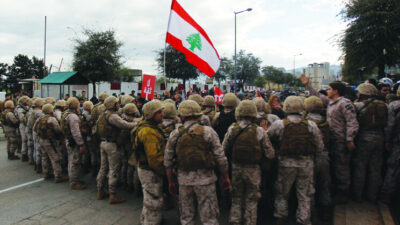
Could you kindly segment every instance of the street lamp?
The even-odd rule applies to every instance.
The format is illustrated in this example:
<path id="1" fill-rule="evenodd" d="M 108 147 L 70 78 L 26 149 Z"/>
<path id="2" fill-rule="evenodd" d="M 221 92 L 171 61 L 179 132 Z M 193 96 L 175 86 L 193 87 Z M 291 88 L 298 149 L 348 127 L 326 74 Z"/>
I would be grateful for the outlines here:
<path id="1" fill-rule="evenodd" d="M 298 53 L 300 54 L 293 55 L 293 65 L 294 63 L 293 70 L 293 75 L 295 76 L 296 75 L 295 72 L 295 57 L 297 56 L 301 56 L 302 54 L 303 53 Z"/>
<path id="2" fill-rule="evenodd" d="M 237 86 L 237 80 L 236 63 L 237 59 L 235 58 L 237 58 L 236 53 L 237 52 L 236 47 L 236 38 L 237 40 L 236 35 L 236 15 L 247 11 L 252 11 L 252 8 L 248 8 L 248 9 L 236 12 L 234 12 L 235 18 L 235 48 L 234 65 L 234 92 L 236 92 Z"/>

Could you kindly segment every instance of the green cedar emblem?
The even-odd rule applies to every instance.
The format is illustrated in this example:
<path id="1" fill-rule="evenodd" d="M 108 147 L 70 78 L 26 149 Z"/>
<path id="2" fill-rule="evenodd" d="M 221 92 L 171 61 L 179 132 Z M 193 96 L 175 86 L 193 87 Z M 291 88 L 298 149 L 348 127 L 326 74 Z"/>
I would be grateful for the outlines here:
<path id="1" fill-rule="evenodd" d="M 193 34 L 187 37 L 186 41 L 191 45 L 190 48 L 190 50 L 194 52 L 195 48 L 198 48 L 201 52 L 202 48 L 202 47 L 200 35 L 199 33 L 195 33 L 197 34 Z"/>

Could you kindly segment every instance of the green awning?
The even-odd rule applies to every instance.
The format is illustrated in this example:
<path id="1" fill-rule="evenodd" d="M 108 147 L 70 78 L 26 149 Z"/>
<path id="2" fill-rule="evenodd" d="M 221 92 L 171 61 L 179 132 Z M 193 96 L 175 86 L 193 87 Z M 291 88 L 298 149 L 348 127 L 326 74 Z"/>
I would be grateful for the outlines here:
<path id="1" fill-rule="evenodd" d="M 67 80 L 76 74 L 78 72 L 53 72 L 41 80 L 40 79 L 40 83 L 45 84 L 62 84 Z"/>

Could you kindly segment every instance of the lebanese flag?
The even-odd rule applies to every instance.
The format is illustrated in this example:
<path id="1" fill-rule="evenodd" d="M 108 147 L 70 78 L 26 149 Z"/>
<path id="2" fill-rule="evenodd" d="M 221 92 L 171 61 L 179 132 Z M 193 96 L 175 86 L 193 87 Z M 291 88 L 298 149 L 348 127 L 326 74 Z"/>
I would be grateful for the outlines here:
<path id="1" fill-rule="evenodd" d="M 176 0 L 173 0 L 172 3 L 167 33 L 166 40 L 171 46 L 185 55 L 188 62 L 196 67 L 201 72 L 212 78 L 220 66 L 220 58 L 210 39 L 206 33 L 190 16 L 181 6 Z"/>
<path id="2" fill-rule="evenodd" d="M 258 88 L 257 91 L 257 96 L 255 97 L 262 97 L 261 94 L 260 95 Z"/>
<path id="3" fill-rule="evenodd" d="M 216 86 L 214 86 L 214 94 L 215 102 L 218 104 L 222 104 L 222 100 L 224 96 L 224 92 L 223 92 Z"/>

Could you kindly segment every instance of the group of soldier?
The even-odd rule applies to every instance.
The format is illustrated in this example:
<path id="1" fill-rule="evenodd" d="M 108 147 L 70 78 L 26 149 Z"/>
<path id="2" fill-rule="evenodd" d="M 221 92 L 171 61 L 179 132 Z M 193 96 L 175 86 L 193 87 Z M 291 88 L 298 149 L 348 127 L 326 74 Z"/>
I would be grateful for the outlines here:
<path id="1" fill-rule="evenodd" d="M 143 225 L 161 224 L 165 204 L 176 201 L 181 225 L 195 224 L 196 208 L 202 224 L 218 224 L 219 206 L 227 199 L 230 207 L 229 224 L 236 225 L 242 224 L 253 225 L 260 221 L 256 213 L 266 214 L 265 210 L 272 209 L 277 224 L 284 224 L 289 214 L 288 201 L 294 188 L 297 200 L 296 223 L 301 224 L 311 224 L 311 214 L 314 210 L 324 220 L 330 220 L 332 205 L 346 203 L 350 193 L 355 201 L 367 200 L 374 203 L 380 199 L 389 199 L 398 187 L 400 150 L 400 99 L 388 104 L 376 97 L 380 94 L 374 85 L 365 82 L 358 86 L 358 99 L 354 102 L 342 97 L 345 87 L 341 82 L 331 82 L 326 96 L 319 93 L 309 85 L 307 77 L 302 76 L 301 80 L 310 92 L 312 97 L 288 96 L 282 105 L 286 116 L 282 119 L 271 113 L 271 107 L 261 97 L 241 101 L 232 93 L 226 93 L 219 108 L 212 96 L 191 95 L 187 101 L 176 102 L 171 99 L 149 101 L 139 110 L 132 96 L 124 95 L 117 98 L 104 93 L 99 96 L 99 102 L 95 106 L 89 101 L 84 102 L 81 112 L 79 99 L 72 97 L 66 101 L 62 100 L 20 97 L 17 106 L 11 100 L 4 102 L 4 110 L 1 114 L 1 121 L 7 141 L 8 160 L 20 159 L 16 154 L 20 147 L 21 160 L 34 165 L 36 173 L 42 173 L 45 179 L 54 178 L 55 183 L 69 180 L 70 188 L 74 190 L 86 189 L 82 170 L 89 165 L 97 182 L 97 199 L 101 200 L 107 197 L 110 204 L 125 202 L 124 198 L 117 195 L 117 189 L 121 187 L 143 194 L 143 207 L 140 220 Z M 389 151 L 386 177 L 382 176 L 385 157 L 385 149 Z"/>

